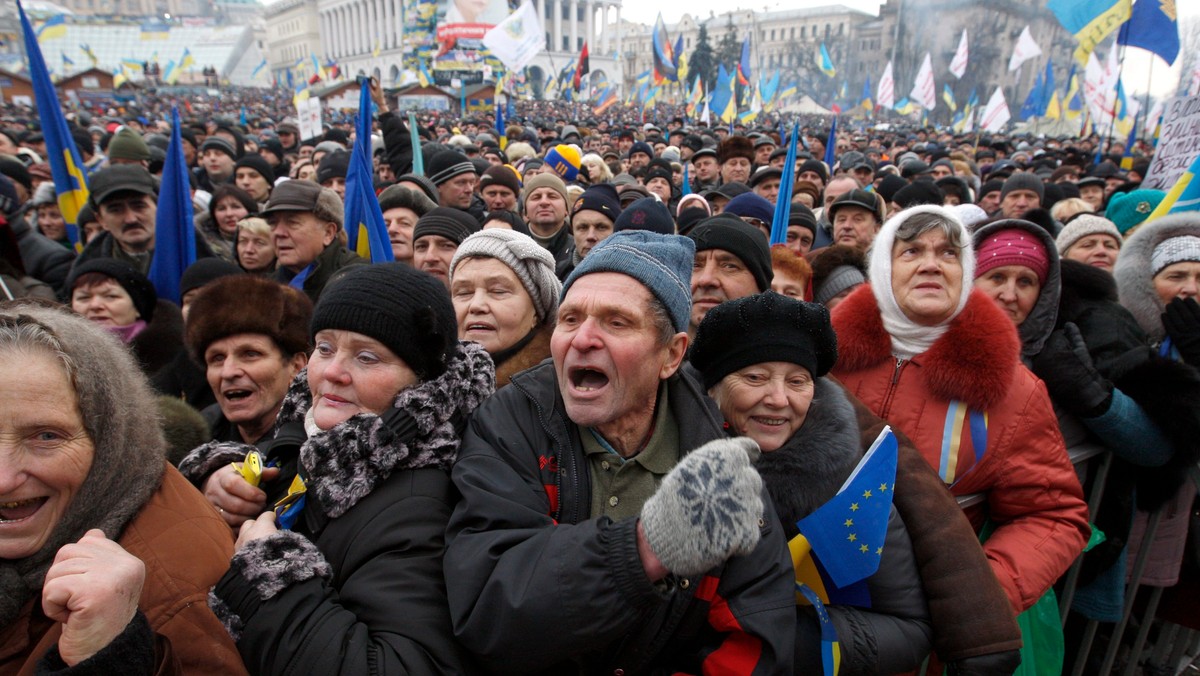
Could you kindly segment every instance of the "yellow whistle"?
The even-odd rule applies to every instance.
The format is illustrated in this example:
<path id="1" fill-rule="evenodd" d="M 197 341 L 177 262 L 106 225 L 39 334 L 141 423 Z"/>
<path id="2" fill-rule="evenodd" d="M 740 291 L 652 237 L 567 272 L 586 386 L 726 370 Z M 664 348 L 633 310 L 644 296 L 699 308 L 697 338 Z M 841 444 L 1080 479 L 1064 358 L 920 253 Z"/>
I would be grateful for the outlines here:
<path id="1" fill-rule="evenodd" d="M 248 452 L 243 463 L 239 467 L 238 463 L 231 463 L 235 470 L 251 485 L 257 487 L 260 482 L 263 469 L 262 458 L 258 451 L 255 450 Z"/>

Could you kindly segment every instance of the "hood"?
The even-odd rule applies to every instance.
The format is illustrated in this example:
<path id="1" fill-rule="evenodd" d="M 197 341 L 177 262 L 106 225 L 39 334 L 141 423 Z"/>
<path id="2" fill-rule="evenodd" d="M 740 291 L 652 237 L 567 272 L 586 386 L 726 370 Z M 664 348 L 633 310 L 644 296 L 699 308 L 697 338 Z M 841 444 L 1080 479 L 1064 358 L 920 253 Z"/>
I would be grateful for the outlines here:
<path id="1" fill-rule="evenodd" d="M 1164 306 L 1154 289 L 1151 271 L 1151 257 L 1155 248 L 1164 240 L 1174 237 L 1187 235 L 1200 236 L 1200 214 L 1192 212 L 1165 216 L 1142 225 L 1124 241 L 1113 274 L 1117 284 L 1120 303 L 1130 311 L 1150 339 L 1156 343 L 1161 342 L 1165 335 L 1161 319 Z"/>
<path id="2" fill-rule="evenodd" d="M 1041 287 L 1038 298 L 1033 309 L 1017 329 L 1022 343 L 1022 358 L 1029 358 L 1039 353 L 1056 324 L 1062 290 L 1060 259 L 1054 239 L 1044 228 L 1031 222 L 1018 219 L 1006 219 L 987 224 L 976 231 L 973 238 L 976 248 L 989 237 L 1001 230 L 1016 229 L 1027 232 L 1036 237 L 1045 249 L 1049 259 L 1048 274 Z"/>

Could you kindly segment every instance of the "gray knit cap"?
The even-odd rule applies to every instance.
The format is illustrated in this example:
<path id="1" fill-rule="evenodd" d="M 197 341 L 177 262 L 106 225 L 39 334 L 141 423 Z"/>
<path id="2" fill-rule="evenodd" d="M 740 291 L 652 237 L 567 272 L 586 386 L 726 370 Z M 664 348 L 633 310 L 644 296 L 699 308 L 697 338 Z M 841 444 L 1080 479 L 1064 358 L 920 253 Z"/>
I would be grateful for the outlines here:
<path id="1" fill-rule="evenodd" d="M 556 316 L 562 284 L 555 275 L 555 259 L 548 251 L 527 235 L 515 231 L 497 228 L 476 232 L 462 241 L 451 261 L 449 275 L 452 285 L 458 264 L 468 258 L 494 258 L 512 269 L 531 298 L 539 324 L 554 320 Z"/>
<path id="2" fill-rule="evenodd" d="M 1151 278 L 1170 265 L 1181 262 L 1200 262 L 1200 237 L 1189 235 L 1167 238 L 1155 247 L 1151 256 Z"/>
<path id="3" fill-rule="evenodd" d="M 1082 238 L 1097 234 L 1108 235 L 1117 241 L 1119 247 L 1124 242 L 1119 230 L 1111 220 L 1090 213 L 1082 213 L 1065 225 L 1056 238 L 1056 247 L 1060 255 L 1063 255 Z"/>
<path id="4" fill-rule="evenodd" d="M 859 268 L 848 265 L 843 265 L 835 268 L 823 282 L 819 288 L 814 290 L 814 301 L 819 304 L 824 305 L 830 300 L 847 289 L 855 287 L 866 282 L 866 277 Z"/>
<path id="5" fill-rule="evenodd" d="M 1044 199 L 1045 189 L 1043 181 L 1034 174 L 1021 172 L 1023 173 L 1016 173 L 1006 179 L 1001 188 L 1001 197 L 1002 199 L 1014 190 L 1028 190 L 1037 194 L 1039 201 Z"/>

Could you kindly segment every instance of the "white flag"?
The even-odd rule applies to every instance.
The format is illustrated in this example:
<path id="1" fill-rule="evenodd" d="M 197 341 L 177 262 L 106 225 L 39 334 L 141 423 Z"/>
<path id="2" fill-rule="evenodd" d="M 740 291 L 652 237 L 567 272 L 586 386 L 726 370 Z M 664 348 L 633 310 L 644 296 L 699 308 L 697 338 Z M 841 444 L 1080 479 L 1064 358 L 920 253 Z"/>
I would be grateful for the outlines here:
<path id="1" fill-rule="evenodd" d="M 1152 137 L 1162 118 L 1165 112 L 1165 100 L 1159 99 L 1152 108 L 1146 119 L 1146 123 L 1144 129 L 1144 135 L 1148 137 Z"/>
<path id="2" fill-rule="evenodd" d="M 876 104 L 881 107 L 887 109 L 894 108 L 895 100 L 892 62 L 889 61 L 882 76 L 880 78 L 877 89 Z"/>
<path id="3" fill-rule="evenodd" d="M 927 52 L 909 97 L 928 111 L 934 110 L 936 104 L 936 91 L 930 53 Z"/>
<path id="4" fill-rule="evenodd" d="M 1013 71 L 1020 67 L 1025 61 L 1042 55 L 1042 51 L 1033 38 L 1027 25 L 1020 34 L 1009 62 L 1008 71 Z"/>
<path id="5" fill-rule="evenodd" d="M 1001 131 L 1011 118 L 1010 112 L 1001 87 L 997 87 L 987 104 L 984 110 L 980 123 L 982 130 L 989 132 Z"/>
<path id="6" fill-rule="evenodd" d="M 961 79 L 965 73 L 968 63 L 968 39 L 967 30 L 964 28 L 957 50 L 949 67 L 950 72 L 957 78 Z"/>
<path id="7" fill-rule="evenodd" d="M 711 99 L 711 95 L 705 97 L 704 102 L 704 107 L 700 119 L 706 126 L 710 124 L 711 116 L 709 104 L 709 100 Z"/>
<path id="8" fill-rule="evenodd" d="M 482 43 L 511 71 L 521 70 L 530 63 L 544 47 L 545 37 L 535 9 L 531 2 L 526 1 L 515 11 L 485 34 Z"/>

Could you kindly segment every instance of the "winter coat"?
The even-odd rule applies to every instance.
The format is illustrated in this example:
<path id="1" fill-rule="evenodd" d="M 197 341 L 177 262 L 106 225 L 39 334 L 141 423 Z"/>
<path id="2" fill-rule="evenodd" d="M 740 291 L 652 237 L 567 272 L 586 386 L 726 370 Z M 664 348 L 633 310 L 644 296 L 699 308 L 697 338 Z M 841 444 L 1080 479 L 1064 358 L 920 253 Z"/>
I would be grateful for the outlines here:
<path id="1" fill-rule="evenodd" d="M 128 345 L 144 374 L 150 377 L 172 361 L 183 345 L 183 320 L 180 308 L 171 302 L 160 299 L 156 302 L 153 317 L 142 331 L 136 335 Z"/>
<path id="2" fill-rule="evenodd" d="M 153 257 L 152 253 L 143 260 L 137 259 L 127 255 L 117 246 L 116 241 L 109 232 L 103 231 L 93 237 L 74 261 L 71 269 L 97 258 L 116 258 L 129 264 L 144 275 L 148 275 Z M 206 240 L 199 232 L 195 232 L 196 252 L 196 259 L 211 257 L 214 255 Z M 69 293 L 69 289 L 63 289 L 61 293 Z"/>
<path id="3" fill-rule="evenodd" d="M 673 673 L 677 671 L 760 674 L 791 674 L 795 628 L 793 572 L 779 523 L 767 496 L 760 543 L 751 554 L 732 558 L 697 579 L 669 576 L 657 585 L 646 578 L 637 549 L 636 519 L 590 518 L 591 478 L 577 426 L 569 421 L 557 386 L 554 365 L 547 362 L 521 373 L 482 406 L 471 419 L 452 478 L 462 497 L 448 525 L 445 570 L 455 634 L 465 646 L 494 671 L 533 673 Z M 725 435 L 717 409 L 690 377 L 677 373 L 667 381 L 669 407 L 678 424 L 680 455 Z"/>
<path id="4" fill-rule="evenodd" d="M 315 267 L 304 281 L 302 290 L 315 304 L 326 285 L 345 268 L 357 265 L 364 265 L 368 262 L 349 250 L 336 239 L 319 254 L 314 262 Z M 272 278 L 279 283 L 289 285 L 298 274 L 280 266 L 274 273 Z"/>
<path id="5" fill-rule="evenodd" d="M 410 131 L 405 121 L 396 111 L 381 112 L 378 117 L 383 137 L 385 153 L 385 160 L 391 168 L 395 176 L 401 176 L 412 171 L 413 151 Z"/>
<path id="6" fill-rule="evenodd" d="M 1081 487 L 1068 457 L 1044 385 L 1019 362 L 1020 342 L 1011 321 L 983 293 L 973 290 L 963 311 L 951 321 L 948 331 L 924 353 L 909 360 L 896 360 L 870 285 L 865 283 L 834 309 L 832 320 L 839 342 L 839 361 L 833 372 L 852 394 L 912 440 L 930 465 L 939 469 L 943 446 L 958 451 L 951 491 L 956 496 L 984 493 L 984 504 L 967 508 L 967 514 L 977 532 L 989 518 L 998 526 L 983 548 L 1014 609 L 1021 612 L 1036 602 L 1082 551 L 1090 533 Z M 961 434 L 943 444 L 944 431 L 955 421 L 954 411 L 965 408 Z M 975 448 L 975 421 L 981 422 L 986 441 L 982 450 Z"/>
<path id="7" fill-rule="evenodd" d="M 554 328 L 552 323 L 536 328 L 531 340 L 513 354 L 505 355 L 501 353 L 493 354 L 493 359 L 496 363 L 496 379 L 497 389 L 502 388 L 510 383 L 512 377 L 519 373 L 540 363 L 551 356 L 550 349 L 550 341 Z"/>
<path id="8" fill-rule="evenodd" d="M 145 562 L 146 576 L 138 606 L 148 621 L 157 643 L 156 674 L 243 674 L 247 673 L 233 643 L 204 602 L 209 589 L 226 570 L 233 548 L 232 533 L 213 508 L 169 465 L 160 485 L 116 540 L 126 551 Z M 63 626 L 44 617 L 39 597 L 26 603 L 23 613 L 12 623 L 0 629 L 0 674 L 34 674 L 37 661 L 58 643 Z M 96 664 L 94 673 L 129 673 L 130 665 L 118 658 L 109 663 Z M 115 658 L 106 652 L 99 655 Z"/>
<path id="9" fill-rule="evenodd" d="M 205 408 L 216 404 L 216 398 L 207 380 L 206 367 L 192 358 L 186 348 L 181 347 L 170 361 L 151 376 L 151 383 L 155 390 L 161 394 L 181 399 L 195 409 L 203 412 Z"/>
<path id="10" fill-rule="evenodd" d="M 262 674 L 303 673 L 323 674 L 464 673 L 468 667 L 452 635 L 442 571 L 445 527 L 456 497 L 448 473 L 459 448 L 458 424 L 494 390 L 492 361 L 478 344 L 463 342 L 444 375 L 401 391 L 394 405 L 412 425 L 399 433 L 380 416 L 360 413 L 329 430 L 314 432 L 298 451 L 307 489 L 303 509 L 293 530 L 279 532 L 244 545 L 233 558 L 230 568 L 214 589 L 209 602 L 235 639 L 252 672 Z M 306 419 L 312 398 L 291 398 L 280 412 L 280 420 Z"/>
<path id="11" fill-rule="evenodd" d="M 16 240 L 26 274 L 48 284 L 57 292 L 61 292 L 73 263 L 75 255 L 73 250 L 65 248 L 34 229 L 25 219 L 15 218 L 8 222 Z"/>

